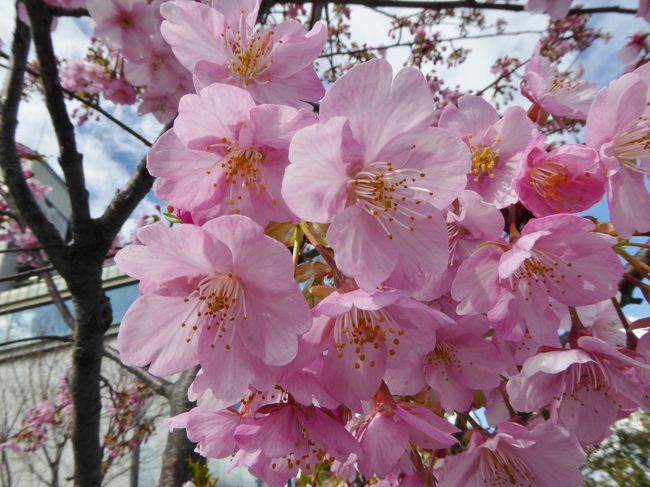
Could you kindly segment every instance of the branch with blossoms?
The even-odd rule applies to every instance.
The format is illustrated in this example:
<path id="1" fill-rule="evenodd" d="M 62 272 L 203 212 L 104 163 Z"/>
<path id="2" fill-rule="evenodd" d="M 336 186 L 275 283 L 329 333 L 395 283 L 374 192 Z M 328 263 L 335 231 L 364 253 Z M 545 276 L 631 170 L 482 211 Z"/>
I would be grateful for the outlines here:
<path id="1" fill-rule="evenodd" d="M 579 486 L 586 449 L 602 441 L 613 422 L 638 408 L 650 409 L 650 334 L 631 340 L 632 329 L 616 295 L 624 275 L 645 291 L 649 267 L 624 249 L 641 245 L 630 238 L 650 231 L 648 216 L 638 210 L 650 205 L 647 187 L 650 71 L 644 66 L 602 88 L 582 80 L 579 72 L 560 70 L 559 60 L 570 51 L 583 49 L 601 35 L 587 32 L 584 19 L 556 19 L 525 65 L 522 90 L 531 103 L 526 107 L 510 106 L 501 113 L 480 96 L 458 94 L 444 107 L 437 106 L 427 78 L 413 67 L 395 73 L 387 61 L 376 59 L 350 66 L 325 92 L 311 65 L 330 38 L 317 24 L 309 32 L 290 22 L 256 28 L 257 5 L 241 2 L 235 7 L 171 1 L 162 5 L 162 34 L 181 64 L 193 73 L 196 92 L 182 97 L 173 127 L 160 137 L 147 156 L 147 168 L 157 179 L 156 194 L 171 205 L 172 227 L 155 222 L 138 230 L 136 243 L 121 250 L 115 258 L 120 268 L 142 282 L 143 293 L 125 315 L 117 338 L 121 359 L 162 376 L 201 367 L 188 393 L 198 406 L 171 419 L 172 426 L 184 428 L 200 454 L 211 459 L 232 456 L 230 467 L 244 467 L 274 487 L 297 475 L 348 483 L 398 485 L 489 485 L 505 481 L 517 484 Z M 550 144 L 543 132 L 548 123 L 584 122 L 583 143 Z M 590 210 L 607 193 L 612 224 L 577 215 Z M 481 27 L 482 16 L 470 13 L 462 22 Z M 628 261 L 639 277 L 626 273 L 620 257 Z M 503 62 L 507 72 L 520 63 Z"/>
<path id="2" fill-rule="evenodd" d="M 69 385 L 65 373 L 60 380 L 54 400 L 47 400 L 25 409 L 19 429 L 0 444 L 0 449 L 8 449 L 18 453 L 35 454 L 42 454 L 58 477 L 58 467 L 66 444 L 70 441 L 72 422 L 72 407 Z M 127 454 L 138 445 L 147 441 L 155 429 L 151 418 L 145 418 L 143 414 L 154 392 L 142 383 L 129 384 L 118 390 L 108 387 L 107 405 L 104 409 L 106 414 L 106 429 L 103 440 L 104 458 L 102 466 L 105 473 L 115 461 Z"/>
<path id="3" fill-rule="evenodd" d="M 67 245 L 33 224 L 43 221 L 19 182 L 11 193 L 26 205 L 25 218 L 66 279 L 80 309 L 76 323 L 75 384 L 92 400 L 75 406 L 77 485 L 99 485 L 96 418 L 85 412 L 97 409 L 97 359 L 89 367 L 85 361 L 101 354 L 101 334 L 110 321 L 110 308 L 95 279 L 91 292 L 77 274 L 104 258 L 111 237 L 156 179 L 156 194 L 172 206 L 170 226 L 157 223 L 140 228 L 134 244 L 117 253 L 118 266 L 141 281 L 142 294 L 125 315 L 117 340 L 121 360 L 159 376 L 181 373 L 182 386 L 192 382 L 188 396 L 176 396 L 173 424 L 182 427 L 204 457 L 232 457 L 231 467 L 244 467 L 273 486 L 299 474 L 331 476 L 361 483 L 463 485 L 508 482 L 538 485 L 579 485 L 584 449 L 601 441 L 614 420 L 648 404 L 648 339 L 632 340 L 630 332 L 646 323 L 629 323 L 616 296 L 622 277 L 644 291 L 648 266 L 627 251 L 650 226 L 643 209 L 650 201 L 645 182 L 648 171 L 648 71 L 643 65 L 604 89 L 583 81 L 578 70 L 560 69 L 560 60 L 570 52 L 579 52 L 606 35 L 588 28 L 585 14 L 623 9 L 571 9 L 571 2 L 529 1 L 528 11 L 547 11 L 553 22 L 528 62 L 503 58 L 496 69 L 499 103 L 511 104 L 517 68 L 525 66 L 522 91 L 532 104 L 498 111 L 483 98 L 445 86 L 436 69 L 463 65 L 470 50 L 455 40 L 445 42 L 434 30 L 445 19 L 454 21 L 465 39 L 471 30 L 488 28 L 483 9 L 522 10 L 524 5 L 470 2 L 357 2 L 384 13 L 393 21 L 394 45 L 411 44 L 411 66 L 395 73 L 387 62 L 360 51 L 337 65 L 336 50 L 362 50 L 349 38 L 351 10 L 345 4 L 330 8 L 327 2 L 271 8 L 268 2 L 86 1 L 100 42 L 83 62 L 70 62 L 59 76 L 49 33 L 54 9 L 36 0 L 27 1 L 47 101 L 62 149 L 61 162 L 76 191 L 75 241 Z M 62 82 L 73 92 L 133 105 L 169 125 L 101 218 L 90 218 L 71 121 L 64 108 Z M 29 33 L 19 21 L 3 111 L 3 167 L 18 181 L 18 158 L 11 144 L 26 66 Z M 550 144 L 545 135 L 555 128 L 566 133 L 583 122 L 586 130 L 579 144 Z M 580 216 L 607 194 L 612 227 Z M 331 86 L 327 93 L 313 64 L 327 44 Z M 412 17 L 383 12 L 376 7 L 417 6 L 425 10 Z M 79 8 L 75 0 L 47 0 L 57 8 Z M 640 274 L 626 278 L 621 256 Z M 276 11 L 305 23 L 275 20 Z M 93 468 L 83 468 L 85 452 L 91 452 Z M 91 437 L 81 435 L 83 423 L 92 426 Z M 504 22 L 489 27 L 505 33 Z M 256 24 L 260 11 L 267 24 Z"/>

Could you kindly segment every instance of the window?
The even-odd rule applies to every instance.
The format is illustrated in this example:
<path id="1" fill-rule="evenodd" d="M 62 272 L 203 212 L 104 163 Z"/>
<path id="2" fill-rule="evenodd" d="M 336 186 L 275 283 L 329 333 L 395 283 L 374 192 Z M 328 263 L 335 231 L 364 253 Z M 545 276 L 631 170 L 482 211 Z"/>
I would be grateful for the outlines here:
<path id="1" fill-rule="evenodd" d="M 70 334 L 70 330 L 62 319 L 53 302 L 41 305 L 0 314 L 0 343 L 21 339 L 50 335 L 62 336 Z M 107 289 L 106 293 L 110 300 L 113 307 L 113 324 L 119 323 L 130 305 L 139 295 L 137 283 L 131 283 L 126 285 Z M 71 309 L 71 299 L 66 299 L 64 303 Z"/>

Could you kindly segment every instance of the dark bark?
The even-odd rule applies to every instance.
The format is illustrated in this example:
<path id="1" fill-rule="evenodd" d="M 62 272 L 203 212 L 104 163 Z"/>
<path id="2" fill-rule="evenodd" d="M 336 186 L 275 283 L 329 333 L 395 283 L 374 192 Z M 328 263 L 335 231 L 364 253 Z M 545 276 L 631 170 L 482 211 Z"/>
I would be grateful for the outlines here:
<path id="1" fill-rule="evenodd" d="M 620 303 L 622 307 L 631 304 L 639 304 L 643 302 L 643 299 L 633 297 L 633 293 L 637 286 L 633 282 L 623 279 L 619 283 L 619 291 L 621 294 Z M 650 266 L 650 249 L 642 249 L 634 256 L 640 261 Z M 634 278 L 640 281 L 643 281 L 644 277 L 635 267 L 630 264 L 625 267 L 625 272 Z"/>
<path id="2" fill-rule="evenodd" d="M 103 475 L 101 470 L 102 452 L 100 441 L 100 414 L 101 410 L 100 379 L 104 334 L 112 322 L 111 306 L 102 288 L 101 271 L 101 262 L 90 262 L 86 259 L 81 259 L 78 263 L 78 275 L 73 275 L 68 284 L 73 299 L 75 314 L 75 322 L 73 340 L 72 365 L 69 379 L 73 406 L 73 428 L 71 438 L 75 463 L 74 478 L 74 487 L 100 487 Z"/>
<path id="3" fill-rule="evenodd" d="M 92 237 L 89 203 L 89 196 L 86 187 L 81 155 L 77 149 L 74 126 L 68 114 L 62 89 L 60 83 L 57 62 L 52 43 L 50 26 L 53 17 L 45 3 L 40 0 L 26 0 L 26 6 L 32 26 L 32 34 L 37 55 L 46 103 L 59 145 L 59 163 L 64 174 L 71 204 L 72 212 L 72 234 L 75 241 L 80 242 L 90 241 Z"/>
<path id="4" fill-rule="evenodd" d="M 190 457 L 194 461 L 204 461 L 204 459 L 194 452 L 195 444 L 190 442 L 184 429 L 175 429 L 169 433 L 162 460 L 162 465 L 159 484 L 160 487 L 177 487 L 192 479 L 192 472 L 189 465 Z M 187 390 L 197 373 L 197 369 L 192 369 L 181 374 L 177 381 L 167 387 L 167 396 L 170 406 L 170 417 L 189 411 L 193 404 L 187 400 Z"/>

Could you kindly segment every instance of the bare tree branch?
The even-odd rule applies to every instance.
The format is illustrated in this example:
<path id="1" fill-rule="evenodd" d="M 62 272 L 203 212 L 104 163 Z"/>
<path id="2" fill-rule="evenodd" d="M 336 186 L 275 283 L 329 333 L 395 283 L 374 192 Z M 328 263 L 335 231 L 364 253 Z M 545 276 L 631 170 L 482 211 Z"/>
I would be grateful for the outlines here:
<path id="1" fill-rule="evenodd" d="M 323 8 L 327 8 L 327 4 L 323 5 L 323 0 L 319 1 L 313 1 L 309 23 L 309 30 L 311 30 L 318 21 L 321 20 Z"/>
<path id="2" fill-rule="evenodd" d="M 48 254 L 53 263 L 62 264 L 65 244 L 54 226 L 42 212 L 25 180 L 15 142 L 15 136 L 17 125 L 17 113 L 21 98 L 30 42 L 30 29 L 17 18 L 16 19 L 12 50 L 11 68 L 3 91 L 3 99 L 0 117 L 0 163 L 2 167 L 4 178 L 10 190 L 11 195 L 23 221 L 30 227 L 42 245 L 48 249 Z"/>
<path id="3" fill-rule="evenodd" d="M 66 8 L 49 5 L 49 9 L 52 15 L 58 17 L 84 17 L 89 16 L 89 11 L 85 8 L 66 9 Z"/>
<path id="4" fill-rule="evenodd" d="M 116 363 L 143 382 L 155 392 L 160 395 L 166 396 L 168 389 L 172 383 L 164 379 L 154 376 L 145 369 L 138 367 L 127 366 L 121 362 L 118 351 L 111 347 L 105 344 L 104 351 L 104 356 L 112 361 Z"/>
<path id="5" fill-rule="evenodd" d="M 68 189 L 72 210 L 72 233 L 75 241 L 81 241 L 88 240 L 92 235 L 92 229 L 89 205 L 89 196 L 86 188 L 82 160 L 82 156 L 77 149 L 74 127 L 69 117 L 59 78 L 58 68 L 51 37 L 50 25 L 52 20 L 52 16 L 46 5 L 40 0 L 26 0 L 27 9 L 33 29 L 32 33 L 38 59 L 46 103 L 53 124 L 60 150 L 59 163 L 63 171 Z"/>
<path id="6" fill-rule="evenodd" d="M 623 278 L 619 283 L 618 289 L 621 294 L 620 303 L 622 307 L 623 307 L 629 304 L 640 304 L 643 300 L 633 297 L 633 293 L 637 286 L 632 282 Z M 638 260 L 646 264 L 650 265 L 650 249 L 642 248 L 635 256 Z M 644 276 L 632 265 L 628 264 L 625 269 L 625 273 L 630 275 L 638 281 L 642 281 Z"/>
<path id="7" fill-rule="evenodd" d="M 34 341 L 57 341 L 67 343 L 72 343 L 73 341 L 72 337 L 68 335 L 67 336 L 51 335 L 42 335 L 33 337 L 18 339 L 7 341 L 0 343 L 0 348 L 23 343 Z"/>
<path id="8" fill-rule="evenodd" d="M 383 7 L 408 8 L 413 8 L 429 10 L 438 10 L 460 8 L 468 8 L 480 10 L 494 10 L 519 12 L 524 11 L 524 6 L 519 4 L 485 3 L 472 0 L 442 1 L 410 0 L 335 0 L 327 3 L 333 3 L 345 5 L 355 5 L 364 6 L 372 8 Z M 605 13 L 636 14 L 636 9 L 624 8 L 615 5 L 610 6 L 587 8 L 574 8 L 569 11 L 570 15 L 580 15 Z M 297 0 L 293 3 L 311 3 L 310 0 Z M 279 2 L 263 2 L 263 4 L 274 4 Z"/>
<path id="9" fill-rule="evenodd" d="M 455 41 L 479 39 L 497 37 L 517 36 L 527 34 L 543 34 L 544 32 L 540 30 L 525 30 L 521 31 L 487 33 L 483 34 L 461 36 L 438 39 L 438 42 L 450 42 Z M 392 49 L 398 47 L 412 47 L 417 43 L 413 42 L 398 42 L 392 44 L 366 47 L 347 51 L 341 51 L 330 53 L 322 54 L 317 57 L 322 58 L 327 58 L 333 56 L 340 56 L 360 54 L 372 51 Z"/>

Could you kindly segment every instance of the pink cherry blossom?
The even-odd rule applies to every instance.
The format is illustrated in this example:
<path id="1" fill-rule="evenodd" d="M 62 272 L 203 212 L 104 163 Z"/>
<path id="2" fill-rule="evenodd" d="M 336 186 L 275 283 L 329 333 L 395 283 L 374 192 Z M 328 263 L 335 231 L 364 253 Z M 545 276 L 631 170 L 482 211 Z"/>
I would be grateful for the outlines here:
<path id="1" fill-rule="evenodd" d="M 127 81 L 123 79 L 114 79 L 105 84 L 103 94 L 105 99 L 117 104 L 128 105 L 135 103 L 136 99 L 136 93 L 134 87 Z"/>
<path id="2" fill-rule="evenodd" d="M 480 194 L 486 202 L 494 204 L 498 208 L 503 208 L 518 201 L 514 188 L 514 178 L 520 165 L 521 154 L 536 134 L 536 129 L 521 107 L 509 107 L 501 118 L 494 108 L 479 96 L 465 95 L 458 100 L 458 107 L 448 104 L 442 112 L 438 126 L 452 131 L 469 146 L 471 153 L 471 167 L 468 175 L 467 188 Z"/>
<path id="3" fill-rule="evenodd" d="M 65 63 L 60 71 L 61 84 L 63 88 L 76 93 L 81 93 L 89 95 L 94 95 L 102 91 L 104 85 L 109 78 L 108 74 L 99 65 L 80 60 L 74 60 Z"/>
<path id="4" fill-rule="evenodd" d="M 242 417 L 240 413 L 232 409 L 206 412 L 196 407 L 170 419 L 169 423 L 171 428 L 185 428 L 189 440 L 197 444 L 196 451 L 206 458 L 226 458 L 238 449 L 234 436 L 235 429 L 242 423 Z"/>
<path id="5" fill-rule="evenodd" d="M 494 330 L 502 336 L 517 340 L 523 336 L 525 323 L 534 339 L 542 343 L 552 340 L 556 342 L 560 318 L 556 309 L 559 303 L 570 306 L 582 306 L 595 303 L 611 297 L 616 293 L 623 268 L 612 247 L 616 241 L 613 237 L 593 232 L 595 225 L 589 220 L 574 215 L 560 214 L 532 220 L 526 224 L 519 239 L 510 248 L 500 245 L 489 245 L 482 248 L 461 264 L 452 287 L 452 297 L 459 302 L 457 312 L 462 315 L 487 313 L 488 319 L 500 325 Z"/>
<path id="6" fill-rule="evenodd" d="M 623 328 L 618 314 L 611 300 L 606 300 L 589 306 L 581 307 L 576 309 L 579 318 L 590 334 L 614 347 L 619 348 L 626 346 L 626 334 Z"/>
<path id="7" fill-rule="evenodd" d="M 542 422 L 529 428 L 512 422 L 506 422 L 499 425 L 496 436 L 486 437 L 479 433 L 472 434 L 467 451 L 445 458 L 440 474 L 438 486 L 443 487 L 480 487 L 490 485 L 519 485 L 541 487 L 578 487 L 582 485 L 582 478 L 579 468 L 586 461 L 586 456 L 577 441 L 563 428 L 550 422 Z"/>
<path id="8" fill-rule="evenodd" d="M 498 386 L 500 382 L 499 374 L 504 373 L 505 365 L 495 345 L 485 337 L 488 331 L 488 323 L 485 317 L 476 316 L 461 319 L 458 324 L 447 325 L 436 328 L 435 348 L 422 359 L 415 368 L 405 371 L 410 377 L 403 377 L 399 374 L 393 375 L 393 381 L 389 382 L 392 392 L 404 395 L 415 394 L 428 384 L 437 394 L 444 410 L 464 412 L 469 410 L 474 396 L 474 392 L 478 390 L 488 391 Z M 431 338 L 428 343 L 434 343 Z"/>
<path id="9" fill-rule="evenodd" d="M 268 468 L 272 471 L 282 469 L 285 476 L 280 483 L 272 477 L 262 476 L 272 487 L 286 485 L 286 478 L 295 476 L 299 469 L 310 474 L 317 464 L 335 459 L 345 461 L 351 453 L 361 456 L 361 448 L 354 438 L 334 416 L 319 408 L 312 406 L 307 407 L 288 403 L 267 406 L 265 410 L 258 410 L 258 414 L 250 421 L 244 422 L 235 429 L 234 437 L 241 450 L 252 452 L 259 451 L 267 460 Z"/>
<path id="10" fill-rule="evenodd" d="M 147 166 L 152 175 L 157 176 L 156 189 L 158 196 L 175 206 L 191 211 L 194 222 L 200 223 L 212 217 L 229 213 L 241 213 L 264 225 L 272 220 L 281 222 L 295 219 L 281 197 L 281 183 L 288 160 L 289 143 L 296 131 L 315 122 L 316 118 L 310 111 L 279 105 L 256 105 L 250 94 L 242 88 L 216 83 L 200 91 L 198 95 L 190 94 L 183 97 L 179 105 L 179 114 L 172 129 L 159 139 L 149 153 Z"/>
<path id="11" fill-rule="evenodd" d="M 577 340 L 577 349 L 551 351 L 540 353 L 525 362 L 520 374 L 510 378 L 507 389 L 511 404 L 517 411 L 534 411 L 542 407 L 549 407 L 553 416 L 583 443 L 591 444 L 601 441 L 608 432 L 608 428 L 619 416 L 620 410 L 631 410 L 639 406 L 648 409 L 650 405 L 650 388 L 640 382 L 639 370 L 650 371 L 650 365 L 632 358 L 598 338 L 583 336 Z"/>
<path id="12" fill-rule="evenodd" d="M 294 280 L 291 256 L 281 244 L 264 235 L 262 228 L 246 217 L 234 215 L 211 220 L 202 226 L 182 225 L 172 228 L 159 224 L 145 226 L 137 232 L 142 245 L 131 245 L 119 251 L 115 259 L 122 270 L 143 281 L 146 292 L 127 311 L 120 327 L 118 345 L 123 363 L 149 367 L 151 372 L 160 375 L 176 373 L 200 363 L 206 372 L 200 378 L 202 388 L 210 388 L 218 399 L 235 402 L 241 398 L 250 384 L 262 389 L 275 379 L 269 377 L 275 366 L 287 364 L 297 355 L 298 337 L 312 325 L 309 310 Z M 157 262 L 155 266 L 146 265 L 153 259 Z"/>
<path id="13" fill-rule="evenodd" d="M 495 206 L 482 200 L 480 195 L 470 190 L 464 190 L 458 197 L 457 201 L 451 205 L 446 217 L 449 238 L 450 254 L 450 264 L 457 264 L 469 257 L 478 244 L 488 241 L 501 241 L 504 228 L 504 220 L 501 212 L 497 210 Z"/>
<path id="14" fill-rule="evenodd" d="M 453 323 L 447 316 L 413 300 L 406 298 L 400 293 L 392 290 L 368 292 L 357 290 L 342 294 L 334 291 L 313 310 L 315 318 L 313 328 L 305 336 L 306 340 L 320 344 L 321 348 L 328 350 L 323 367 L 321 379 L 327 389 L 334 397 L 354 410 L 360 410 L 359 401 L 370 399 L 378 389 L 387 368 L 402 369 L 413 365 L 435 346 L 435 330 L 438 325 Z"/>
<path id="15" fill-rule="evenodd" d="M 633 72 L 624 75 L 599 92 L 589 112 L 585 129 L 585 143 L 599 151 L 600 157 L 607 170 L 608 180 L 608 201 L 612 223 L 619 234 L 625 238 L 630 237 L 635 230 L 642 232 L 650 230 L 650 212 L 637 210 L 650 207 L 650 194 L 645 185 L 650 169 L 650 90 L 650 65 L 645 65 Z"/>
<path id="16" fill-rule="evenodd" d="M 604 194 L 607 180 L 604 169 L 596 151 L 583 145 L 565 144 L 547 153 L 543 136 L 540 136 L 525 152 L 520 170 L 516 178 L 516 189 L 521 203 L 538 217 L 559 213 L 575 213 L 586 210 L 598 202 Z"/>
<path id="17" fill-rule="evenodd" d="M 620 61 L 627 66 L 633 68 L 639 59 L 642 52 L 650 50 L 650 46 L 648 43 L 648 37 L 650 34 L 646 32 L 638 32 L 629 37 L 630 40 L 620 49 L 618 56 Z"/>
<path id="18" fill-rule="evenodd" d="M 383 386 L 383 391 L 375 401 L 373 412 L 360 418 L 353 427 L 355 435 L 360 441 L 364 454 L 358 461 L 358 470 L 368 478 L 375 474 L 381 478 L 391 472 L 397 473 L 401 472 L 412 473 L 413 468 L 409 459 L 410 445 L 414 444 L 427 449 L 444 449 L 458 442 L 452 435 L 460 430 L 424 406 L 393 401 L 387 389 Z"/>
<path id="19" fill-rule="evenodd" d="M 195 89 L 199 90 L 215 82 L 225 83 L 245 88 L 256 102 L 285 104 L 296 107 L 305 107 L 307 102 L 315 102 L 323 96 L 324 88 L 312 66 L 313 61 L 320 53 L 326 40 L 327 30 L 320 22 L 306 34 L 303 27 L 298 21 L 286 21 L 270 27 L 254 28 L 260 0 L 220 0 L 212 2 L 212 7 L 196 2 L 176 1 L 163 3 L 161 13 L 165 19 L 161 28 L 164 37 L 181 63 L 194 74 Z"/>
<path id="20" fill-rule="evenodd" d="M 90 14 L 95 23 L 95 34 L 103 39 L 112 49 L 123 49 L 129 57 L 136 57 L 140 55 L 146 55 L 149 44 L 149 36 L 157 31 L 156 19 L 149 4 L 140 0 L 87 0 L 87 7 Z"/>
<path id="21" fill-rule="evenodd" d="M 460 263 L 472 254 L 476 246 L 486 241 L 501 242 L 504 226 L 504 220 L 502 214 L 494 205 L 484 202 L 479 194 L 469 190 L 464 190 L 449 208 L 446 217 L 449 245 L 449 267 L 441 274 L 434 274 L 428 275 L 422 288 L 411 295 L 415 299 L 427 302 L 435 300 L 450 292 L 452 283 Z"/>
<path id="22" fill-rule="evenodd" d="M 464 187 L 469 163 L 468 148 L 460 141 L 449 137 L 445 131 L 431 128 L 433 101 L 425 79 L 416 69 L 402 69 L 393 81 L 391 64 L 384 60 L 375 60 L 356 66 L 333 84 L 320 105 L 321 123 L 298 131 L 291 144 L 289 155 L 291 163 L 286 171 L 281 192 L 289 208 L 303 220 L 330 224 L 326 239 L 334 250 L 337 264 L 343 272 L 355 278 L 361 288 L 370 291 L 383 282 L 394 288 L 416 290 L 424 284 L 425 274 L 442 272 L 448 264 L 447 232 L 440 211 L 455 199 Z"/>
<path id="23" fill-rule="evenodd" d="M 137 86 L 145 86 L 149 88 L 160 92 L 171 93 L 175 92 L 182 81 L 182 77 L 189 77 L 189 72 L 178 62 L 170 48 L 165 42 L 159 34 L 150 37 L 150 47 L 147 52 L 146 55 L 130 59 L 125 64 L 125 76 L 131 83 Z M 192 91 L 191 87 L 191 83 L 186 83 L 188 89 L 184 93 Z"/>
<path id="24" fill-rule="evenodd" d="M 525 95 L 546 112 L 556 117 L 564 117 L 581 120 L 585 120 L 590 107 L 598 90 L 595 84 L 576 79 L 567 74 L 563 74 L 550 60 L 542 56 L 539 51 L 540 47 L 538 43 L 529 62 L 526 66 L 524 78 L 526 88 Z"/>
<path id="25" fill-rule="evenodd" d="M 141 96 L 141 102 L 138 107 L 138 115 L 145 115 L 149 113 L 153 114 L 160 123 L 168 123 L 172 121 L 176 115 L 179 102 L 184 93 L 191 91 L 183 88 L 182 83 L 173 93 L 165 92 L 154 89 L 147 89 Z"/>

